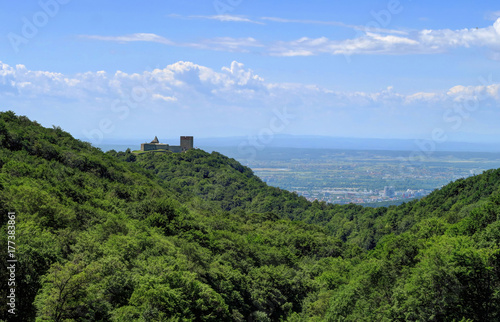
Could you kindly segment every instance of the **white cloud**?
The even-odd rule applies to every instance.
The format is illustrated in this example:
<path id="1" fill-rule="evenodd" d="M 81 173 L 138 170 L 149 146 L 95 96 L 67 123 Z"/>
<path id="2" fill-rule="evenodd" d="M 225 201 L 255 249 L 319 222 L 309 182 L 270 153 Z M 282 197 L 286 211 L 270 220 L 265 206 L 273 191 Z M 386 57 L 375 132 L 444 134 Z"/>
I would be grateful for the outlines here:
<path id="1" fill-rule="evenodd" d="M 188 16 L 188 18 L 196 19 L 200 19 L 215 20 L 223 22 L 241 22 L 257 24 L 264 25 L 264 23 L 257 21 L 252 20 L 242 16 L 226 15 L 215 15 L 209 16 L 195 15 L 191 15 L 193 16 Z M 178 17 L 182 17 L 180 16 L 175 16 Z"/>
<path id="2" fill-rule="evenodd" d="M 489 99 L 500 100 L 500 84 L 490 84 L 486 85 L 467 86 L 459 85 L 453 87 L 449 89 L 446 95 L 451 98 L 455 101 L 460 101 L 473 99 L 474 100 L 480 100 Z"/>
<path id="3" fill-rule="evenodd" d="M 350 106 L 363 107 L 441 106 L 465 99 L 489 100 L 500 101 L 500 84 L 493 83 L 471 86 L 457 85 L 445 91 L 425 92 L 418 92 L 407 94 L 399 93 L 391 86 L 377 92 L 342 92 L 314 85 L 283 83 L 270 83 L 240 63 L 235 61 L 218 71 L 190 62 L 179 61 L 164 68 L 130 74 L 120 71 L 110 74 L 103 71 L 81 73 L 72 76 L 46 71 L 29 70 L 25 65 L 10 66 L 0 62 L 0 97 L 16 97 L 20 99 L 43 99 L 47 97 L 77 100 L 90 104 L 97 101 L 111 101 L 125 97 L 132 97 L 140 94 L 141 102 L 148 102 L 152 104 L 173 103 L 183 106 L 203 106 L 207 105 L 222 106 L 228 105 L 252 108 L 270 108 L 285 104 L 292 104 L 299 108 L 306 107 L 315 109 L 334 108 L 346 108 Z"/>
<path id="4" fill-rule="evenodd" d="M 187 42 L 185 43 L 175 42 L 164 37 L 150 33 L 136 33 L 134 34 L 119 36 L 84 35 L 80 35 L 81 38 L 103 41 L 118 42 L 118 43 L 141 42 L 150 42 L 179 47 L 187 47 L 212 50 L 234 52 L 248 52 L 248 47 L 260 47 L 264 46 L 255 39 L 250 37 L 244 38 L 221 37 L 210 39 L 205 39 L 199 42 Z"/>
<path id="5" fill-rule="evenodd" d="M 438 30 L 425 30 L 410 33 L 405 37 L 393 35 L 386 35 L 376 32 L 366 32 L 364 36 L 356 38 L 343 40 L 331 40 L 325 37 L 315 38 L 310 38 L 304 37 L 297 40 L 285 42 L 277 42 L 270 47 L 271 55 L 280 56 L 295 56 L 299 55 L 308 56 L 322 54 L 344 55 L 359 54 L 423 54 L 444 52 L 453 48 L 462 47 L 468 48 L 473 47 L 484 47 L 494 50 L 500 49 L 500 17 L 491 27 L 455 30 L 446 29 Z"/>
<path id="6" fill-rule="evenodd" d="M 418 42 L 409 38 L 391 35 L 382 35 L 374 33 L 367 33 L 366 36 L 358 38 L 341 41 L 332 41 L 325 37 L 313 39 L 305 37 L 289 42 L 279 42 L 270 48 L 271 55 L 280 56 L 297 56 L 301 55 L 306 56 L 316 55 L 325 53 L 337 55 L 342 54 L 346 55 L 351 54 L 392 54 L 403 49 L 407 50 L 410 48 L 419 46 Z"/>
<path id="7" fill-rule="evenodd" d="M 191 43 L 183 44 L 183 46 L 189 47 L 193 47 L 202 49 L 217 50 L 221 51 L 238 52 L 249 52 L 248 48 L 253 47 L 264 47 L 255 39 L 250 37 L 244 38 L 218 37 L 220 38 L 207 39 L 202 41 L 198 43 Z"/>
<path id="8" fill-rule="evenodd" d="M 236 81 L 238 85 L 244 85 L 257 86 L 261 85 L 265 80 L 259 76 L 254 74 L 252 70 L 245 69 L 243 64 L 235 61 L 234 60 L 231 64 L 230 68 L 224 66 L 221 70 L 232 76 L 231 77 Z"/>
<path id="9" fill-rule="evenodd" d="M 500 84 L 490 81 L 477 81 L 478 85 L 457 85 L 443 91 L 402 93 L 392 86 L 374 92 L 352 91 L 341 91 L 312 84 L 288 83 L 271 83 L 237 61 L 218 70 L 190 62 L 179 61 L 162 68 L 130 74 L 122 71 L 111 73 L 100 71 L 68 75 L 46 71 L 31 70 L 23 65 L 11 66 L 0 62 L 0 96 L 5 107 L 50 124 L 72 123 L 74 133 L 85 133 L 99 126 L 101 119 L 109 119 L 124 129 L 116 131 L 116 135 L 131 135 L 129 129 L 138 125 L 144 133 L 149 133 L 153 126 L 164 131 L 166 122 L 170 131 L 185 131 L 186 125 L 195 131 L 225 135 L 255 133 L 259 126 L 268 126 L 266 119 L 274 117 L 274 111 L 284 109 L 296 116 L 286 132 L 293 132 L 296 126 L 312 133 L 317 129 L 339 135 L 374 135 L 375 131 L 391 131 L 391 126 L 416 133 L 433 122 L 444 122 L 444 126 L 450 125 L 443 117 L 443 107 L 447 107 L 454 113 L 462 113 L 464 108 L 479 124 L 500 118 L 500 112 L 497 107 L 500 103 Z M 464 107 L 455 111 L 457 104 Z M 173 122 L 180 119 L 187 122 Z"/>
<path id="10" fill-rule="evenodd" d="M 111 75 L 103 71 L 80 73 L 72 76 L 44 71 L 34 71 L 27 69 L 24 65 L 10 66 L 0 62 L 0 96 L 14 96 L 33 99 L 52 97 L 69 98 L 90 102 L 99 99 L 111 100 L 122 97 L 133 96 L 136 92 L 142 95 L 141 101 L 174 102 L 189 104 L 196 100 L 202 101 L 235 102 L 243 98 L 243 102 L 257 97 L 259 92 L 266 92 L 267 88 L 264 79 L 255 74 L 252 70 L 245 68 L 243 64 L 234 61 L 229 67 L 224 67 L 218 72 L 207 67 L 188 62 L 180 61 L 160 69 L 131 74 L 119 71 Z"/>
<path id="11" fill-rule="evenodd" d="M 418 92 L 413 94 L 406 96 L 405 103 L 407 104 L 411 104 L 417 102 L 436 102 L 440 97 L 440 95 L 436 93 L 420 92 Z"/>
<path id="12" fill-rule="evenodd" d="M 160 94 L 154 93 L 152 96 L 153 100 L 161 100 L 167 102 L 173 102 L 177 101 L 177 98 L 172 96 L 165 96 Z"/>
<path id="13" fill-rule="evenodd" d="M 134 34 L 119 36 L 111 36 L 89 35 L 81 35 L 80 37 L 89 39 L 105 41 L 110 41 L 123 43 L 132 42 L 152 42 L 159 43 L 167 45 L 175 45 L 175 43 L 165 38 L 155 34 L 151 33 L 134 33 Z"/>
<path id="14" fill-rule="evenodd" d="M 158 35 L 149 33 L 138 33 L 120 36 L 84 35 L 83 38 L 105 41 L 111 41 L 123 43 L 134 42 L 153 42 L 171 46 L 188 47 L 200 49 L 234 52 L 246 52 L 255 51 L 259 54 L 288 57 L 295 56 L 310 56 L 323 54 L 340 55 L 367 54 L 401 55 L 408 54 L 422 54 L 441 53 L 456 48 L 485 47 L 491 50 L 490 58 L 496 59 L 498 50 L 500 50 L 500 17 L 492 25 L 484 28 L 452 30 L 448 29 L 415 31 L 410 33 L 402 32 L 397 33 L 393 30 L 385 30 L 378 32 L 372 30 L 363 30 L 363 35 L 355 38 L 340 40 L 332 40 L 325 37 L 314 38 L 304 37 L 290 41 L 276 41 L 265 44 L 252 37 L 237 38 L 227 37 L 221 37 L 192 42 L 179 43 Z M 265 18 L 274 21 L 296 21 L 277 18 Z M 242 19 L 229 15 L 226 19 Z"/>
<path id="15" fill-rule="evenodd" d="M 377 28 L 372 26 L 352 25 L 341 22 L 335 21 L 324 21 L 301 19 L 290 19 L 275 17 L 263 17 L 260 19 L 274 22 L 285 23 L 311 24 L 333 26 L 337 26 L 351 29 L 363 32 L 370 32 L 385 33 L 406 35 L 408 32 L 401 30 L 381 28 Z"/>
<path id="16" fill-rule="evenodd" d="M 419 33 L 418 40 L 421 45 L 428 48 L 444 51 L 451 48 L 462 47 L 468 48 L 473 46 L 482 47 L 498 48 L 500 45 L 500 19 L 494 22 L 494 25 L 486 28 L 479 28 L 455 30 L 443 29 L 445 30 L 424 30 Z"/>
<path id="17" fill-rule="evenodd" d="M 284 49 L 284 50 L 277 53 L 271 53 L 271 55 L 281 56 L 285 57 L 304 56 L 311 56 L 315 55 L 313 52 L 313 51 L 302 49 Z"/>

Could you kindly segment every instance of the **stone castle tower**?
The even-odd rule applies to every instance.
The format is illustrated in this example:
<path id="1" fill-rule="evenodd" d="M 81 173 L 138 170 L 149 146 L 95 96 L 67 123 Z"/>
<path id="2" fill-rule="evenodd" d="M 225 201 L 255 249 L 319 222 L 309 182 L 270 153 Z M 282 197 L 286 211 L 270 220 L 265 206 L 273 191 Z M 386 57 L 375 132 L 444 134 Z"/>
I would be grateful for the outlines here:
<path id="1" fill-rule="evenodd" d="M 180 143 L 181 149 L 182 151 L 186 151 L 193 148 L 193 136 L 181 136 L 180 139 Z"/>
<path id="2" fill-rule="evenodd" d="M 141 151 L 167 150 L 176 153 L 180 152 L 184 152 L 188 150 L 193 149 L 194 143 L 193 136 L 180 136 L 180 145 L 178 146 L 160 143 L 156 135 L 154 140 L 149 143 L 141 143 Z"/>

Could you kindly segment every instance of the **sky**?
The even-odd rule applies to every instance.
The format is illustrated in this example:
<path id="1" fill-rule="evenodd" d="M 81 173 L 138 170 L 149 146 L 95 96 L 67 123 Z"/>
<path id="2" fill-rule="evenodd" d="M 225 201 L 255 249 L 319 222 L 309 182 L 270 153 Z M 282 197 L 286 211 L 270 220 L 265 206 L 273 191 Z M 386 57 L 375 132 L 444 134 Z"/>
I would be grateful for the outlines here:
<path id="1" fill-rule="evenodd" d="M 156 135 L 161 139 L 189 135 L 201 138 L 243 136 L 255 141 L 256 146 L 268 143 L 277 135 L 315 135 L 337 137 L 415 139 L 439 143 L 446 141 L 500 142 L 500 6 L 497 1 L 430 1 L 426 0 L 332 1 L 192 0 L 188 1 L 148 0 L 144 1 L 68 0 L 12 1 L 0 0 L 0 110 L 11 110 L 47 126 L 57 125 L 74 136 L 96 144 L 121 140 L 148 142 Z"/>

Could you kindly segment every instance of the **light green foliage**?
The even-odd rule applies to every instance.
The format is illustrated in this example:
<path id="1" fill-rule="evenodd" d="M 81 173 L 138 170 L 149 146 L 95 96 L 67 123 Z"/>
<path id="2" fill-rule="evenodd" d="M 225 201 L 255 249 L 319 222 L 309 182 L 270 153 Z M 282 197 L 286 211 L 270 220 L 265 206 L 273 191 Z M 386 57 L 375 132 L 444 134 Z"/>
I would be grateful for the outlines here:
<path id="1" fill-rule="evenodd" d="M 129 151 L 105 153 L 73 138 L 59 128 L 47 129 L 11 112 L 0 113 L 0 211 L 16 211 L 16 223 L 18 312 L 23 312 L 21 320 L 60 321 L 390 321 L 495 321 L 500 319 L 500 226 L 500 171 L 496 170 L 452 183 L 421 200 L 387 208 L 365 208 L 354 205 L 341 206 L 309 201 L 293 193 L 267 186 L 246 167 L 222 155 L 194 149 L 184 153 L 147 153 L 136 155 Z M 7 284 L 8 274 L 4 261 L 0 270 L 1 283 Z M 0 238 L 5 241 L 7 218 L 2 216 Z M 1 247 L 0 256 L 6 258 L 6 247 Z M 7 290 L 1 288 L 0 296 L 5 299 Z M 0 319 L 7 319 L 3 310 Z"/>

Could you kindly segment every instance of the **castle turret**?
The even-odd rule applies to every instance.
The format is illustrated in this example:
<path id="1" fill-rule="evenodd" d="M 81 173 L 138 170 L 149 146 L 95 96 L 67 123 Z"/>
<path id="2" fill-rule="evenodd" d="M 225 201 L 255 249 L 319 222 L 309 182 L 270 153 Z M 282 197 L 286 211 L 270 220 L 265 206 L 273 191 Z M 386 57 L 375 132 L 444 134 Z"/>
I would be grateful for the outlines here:
<path id="1" fill-rule="evenodd" d="M 193 136 L 181 136 L 180 139 L 180 144 L 182 151 L 186 151 L 192 149 L 193 149 Z"/>
<path id="2" fill-rule="evenodd" d="M 174 146 L 167 144 L 160 143 L 157 137 L 155 136 L 154 140 L 149 143 L 141 143 L 141 151 L 153 151 L 164 150 L 176 153 L 183 152 L 189 150 L 193 148 L 193 136 L 180 136 L 180 146 Z"/>

